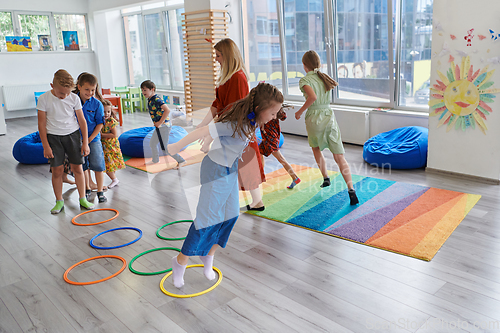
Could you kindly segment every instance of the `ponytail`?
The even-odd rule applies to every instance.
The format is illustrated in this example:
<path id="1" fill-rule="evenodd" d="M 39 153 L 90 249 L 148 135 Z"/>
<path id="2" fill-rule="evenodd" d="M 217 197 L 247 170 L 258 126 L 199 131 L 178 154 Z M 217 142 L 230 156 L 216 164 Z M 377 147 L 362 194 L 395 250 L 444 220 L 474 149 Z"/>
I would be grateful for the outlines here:
<path id="1" fill-rule="evenodd" d="M 313 50 L 309 50 L 303 55 L 302 60 L 303 64 L 309 69 L 314 70 L 314 71 L 322 81 L 324 83 L 325 91 L 328 92 L 339 84 L 334 80 L 327 74 L 320 71 L 321 64 L 319 55 Z"/>

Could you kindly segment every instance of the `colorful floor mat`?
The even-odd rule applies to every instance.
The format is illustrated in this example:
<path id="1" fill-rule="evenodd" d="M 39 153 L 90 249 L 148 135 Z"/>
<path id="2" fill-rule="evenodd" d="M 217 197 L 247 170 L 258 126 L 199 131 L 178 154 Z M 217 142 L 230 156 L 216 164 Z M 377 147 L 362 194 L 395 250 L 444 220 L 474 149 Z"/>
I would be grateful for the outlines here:
<path id="1" fill-rule="evenodd" d="M 152 164 L 148 165 L 146 163 L 152 160 L 149 158 L 139 158 L 124 156 L 125 164 L 128 166 L 150 173 L 157 173 L 168 170 L 172 169 L 176 167 L 177 163 L 172 157 L 168 156 L 160 156 L 160 160 L 159 163 Z M 179 153 L 186 161 L 186 165 L 194 164 L 201 162 L 206 154 L 200 151 L 201 145 L 197 142 L 190 145 L 184 150 Z"/>
<path id="2" fill-rule="evenodd" d="M 425 260 L 430 261 L 451 234 L 482 196 L 369 177 L 353 175 L 353 184 L 361 204 L 350 206 L 346 185 L 340 172 L 329 171 L 332 186 L 323 189 L 319 187 L 323 180 L 319 169 L 296 165 L 292 165 L 302 182 L 292 190 L 285 188 L 292 180 L 283 168 L 266 175 L 267 182 L 263 184 L 265 211 L 251 214 L 301 227 L 386 250 Z M 249 193 L 241 193 L 242 206 L 248 203 Z"/>

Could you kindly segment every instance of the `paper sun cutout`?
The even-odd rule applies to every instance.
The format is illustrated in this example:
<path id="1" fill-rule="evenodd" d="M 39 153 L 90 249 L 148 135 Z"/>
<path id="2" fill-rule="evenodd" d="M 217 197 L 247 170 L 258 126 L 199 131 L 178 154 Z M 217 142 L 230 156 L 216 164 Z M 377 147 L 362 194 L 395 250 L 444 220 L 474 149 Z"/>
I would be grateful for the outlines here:
<path id="1" fill-rule="evenodd" d="M 483 40 L 487 37 L 483 35 L 482 35 L 478 35 L 478 38 L 481 40 Z"/>
<path id="2" fill-rule="evenodd" d="M 429 102 L 430 110 L 430 116 L 439 116 L 438 127 L 447 124 L 447 132 L 454 126 L 456 130 L 460 128 L 464 131 L 469 127 L 475 129 L 476 125 L 485 135 L 487 128 L 485 122 L 486 118 L 492 111 L 491 107 L 486 104 L 494 102 L 495 94 L 500 93 L 500 89 L 492 88 L 494 82 L 490 80 L 495 70 L 488 71 L 488 66 L 474 72 L 473 67 L 470 63 L 470 57 L 462 57 L 461 66 L 451 63 L 448 72 L 444 76 L 440 71 L 436 71 L 440 78 L 430 89 L 432 98 Z"/>
<path id="3" fill-rule="evenodd" d="M 453 40 L 457 39 L 456 38 L 456 36 L 452 34 L 450 34 L 450 38 Z"/>

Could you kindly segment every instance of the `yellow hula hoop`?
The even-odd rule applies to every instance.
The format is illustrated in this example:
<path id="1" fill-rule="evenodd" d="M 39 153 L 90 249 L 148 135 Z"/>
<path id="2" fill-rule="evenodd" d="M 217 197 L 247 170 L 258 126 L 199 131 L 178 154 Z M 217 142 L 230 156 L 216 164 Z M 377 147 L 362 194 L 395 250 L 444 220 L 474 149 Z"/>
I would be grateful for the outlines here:
<path id="1" fill-rule="evenodd" d="M 219 285 L 222 280 L 223 276 L 221 271 L 218 268 L 214 267 L 213 268 L 218 274 L 218 279 L 214 285 L 207 289 L 203 291 L 197 293 L 182 295 L 184 294 L 175 294 L 170 292 L 165 289 L 163 285 L 165 280 L 172 274 L 172 271 L 171 271 L 165 275 L 162 279 L 160 283 L 160 288 L 162 292 L 169 296 L 179 298 L 189 298 L 199 296 L 207 293 L 214 289 Z M 205 265 L 201 264 L 195 264 L 193 265 L 189 265 L 185 268 L 199 267 L 203 267 Z"/>

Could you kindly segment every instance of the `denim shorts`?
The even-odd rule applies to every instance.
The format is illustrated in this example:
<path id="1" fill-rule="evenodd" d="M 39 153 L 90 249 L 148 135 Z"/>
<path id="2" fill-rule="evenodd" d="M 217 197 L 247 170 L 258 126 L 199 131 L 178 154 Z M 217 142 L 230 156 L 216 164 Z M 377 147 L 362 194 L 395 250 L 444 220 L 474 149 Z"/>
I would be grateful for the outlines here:
<path id="1" fill-rule="evenodd" d="M 104 153 L 102 148 L 102 144 L 100 140 L 89 142 L 90 153 L 85 159 L 83 166 L 83 170 L 89 169 L 96 172 L 102 172 L 106 170 L 105 164 Z"/>

